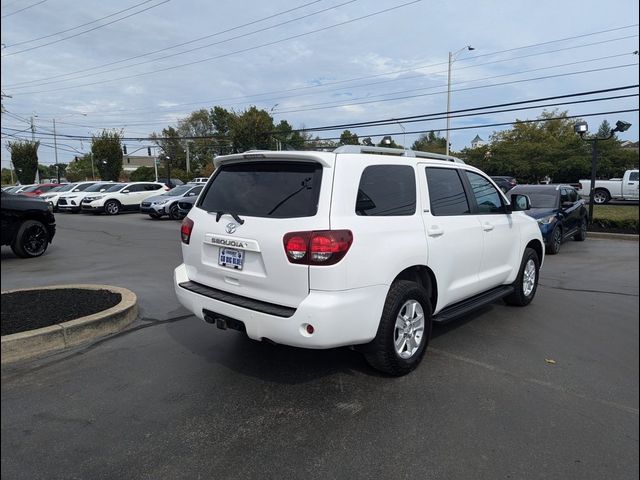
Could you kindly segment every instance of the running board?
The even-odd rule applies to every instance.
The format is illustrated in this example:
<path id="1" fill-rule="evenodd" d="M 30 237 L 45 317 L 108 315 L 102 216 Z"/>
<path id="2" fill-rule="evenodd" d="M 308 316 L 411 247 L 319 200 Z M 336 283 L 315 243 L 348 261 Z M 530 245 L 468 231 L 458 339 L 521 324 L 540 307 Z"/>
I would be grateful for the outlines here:
<path id="1" fill-rule="evenodd" d="M 514 292 L 514 287 L 511 285 L 495 288 L 476 296 L 445 308 L 433 317 L 433 321 L 439 323 L 446 323 L 464 315 L 485 305 L 489 304 Z"/>

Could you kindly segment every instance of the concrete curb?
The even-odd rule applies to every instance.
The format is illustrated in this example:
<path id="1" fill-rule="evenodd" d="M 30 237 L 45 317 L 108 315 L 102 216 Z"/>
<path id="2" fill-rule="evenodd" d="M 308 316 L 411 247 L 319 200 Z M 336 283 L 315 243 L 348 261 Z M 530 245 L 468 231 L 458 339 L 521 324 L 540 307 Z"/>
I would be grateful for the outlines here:
<path id="1" fill-rule="evenodd" d="M 35 290 L 66 289 L 73 288 L 91 290 L 108 290 L 112 292 L 122 294 L 120 303 L 109 309 L 90 315 L 51 326 L 1 337 L 1 364 L 3 364 L 34 357 L 82 344 L 92 339 L 115 333 L 130 325 L 137 317 L 137 296 L 131 291 L 124 288 L 105 285 L 83 284 L 71 284 L 42 287 L 28 288 L 2 291 L 3 294 L 21 291 Z"/>
<path id="2" fill-rule="evenodd" d="M 587 238 L 600 239 L 613 239 L 631 241 L 639 241 L 639 235 L 631 234 L 622 234 L 603 232 L 595 232 L 587 231 Z"/>

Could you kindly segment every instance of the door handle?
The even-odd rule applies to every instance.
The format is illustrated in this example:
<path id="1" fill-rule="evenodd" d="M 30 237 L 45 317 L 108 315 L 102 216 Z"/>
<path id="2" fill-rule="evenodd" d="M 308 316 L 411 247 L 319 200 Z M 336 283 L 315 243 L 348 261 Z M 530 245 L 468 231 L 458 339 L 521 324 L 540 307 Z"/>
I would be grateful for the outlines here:
<path id="1" fill-rule="evenodd" d="M 444 234 L 444 230 L 442 228 L 435 226 L 431 226 L 427 231 L 428 236 L 435 237 L 436 237 L 440 236 Z"/>
<path id="2" fill-rule="evenodd" d="M 494 227 L 492 224 L 488 223 L 484 223 L 482 226 L 483 230 L 486 231 L 491 231 L 495 228 Z"/>

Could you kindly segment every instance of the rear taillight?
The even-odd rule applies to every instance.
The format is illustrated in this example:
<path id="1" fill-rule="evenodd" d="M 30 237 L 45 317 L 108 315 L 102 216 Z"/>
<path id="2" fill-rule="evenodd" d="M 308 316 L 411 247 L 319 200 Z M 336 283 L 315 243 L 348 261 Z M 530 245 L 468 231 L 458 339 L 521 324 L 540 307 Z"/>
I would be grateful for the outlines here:
<path id="1" fill-rule="evenodd" d="M 194 223 L 190 218 L 186 218 L 182 221 L 181 228 L 181 239 L 184 244 L 189 244 L 190 240 L 190 237 L 193 229 Z"/>
<path id="2" fill-rule="evenodd" d="M 293 232 L 285 234 L 283 241 L 285 250 L 288 260 L 292 263 L 310 265 L 332 265 L 340 261 L 347 253 L 353 241 L 353 236 L 351 231 L 347 230 L 326 230 L 322 231 Z"/>

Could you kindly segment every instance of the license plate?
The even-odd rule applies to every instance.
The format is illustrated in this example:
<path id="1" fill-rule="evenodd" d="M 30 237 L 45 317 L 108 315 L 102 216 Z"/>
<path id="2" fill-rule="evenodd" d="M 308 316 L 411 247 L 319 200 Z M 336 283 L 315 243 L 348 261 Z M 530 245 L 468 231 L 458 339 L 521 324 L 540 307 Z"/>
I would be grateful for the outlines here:
<path id="1" fill-rule="evenodd" d="M 242 270 L 244 258 L 244 252 L 240 250 L 228 248 L 220 248 L 218 262 L 219 265 L 229 268 L 232 268 L 238 270 Z"/>

